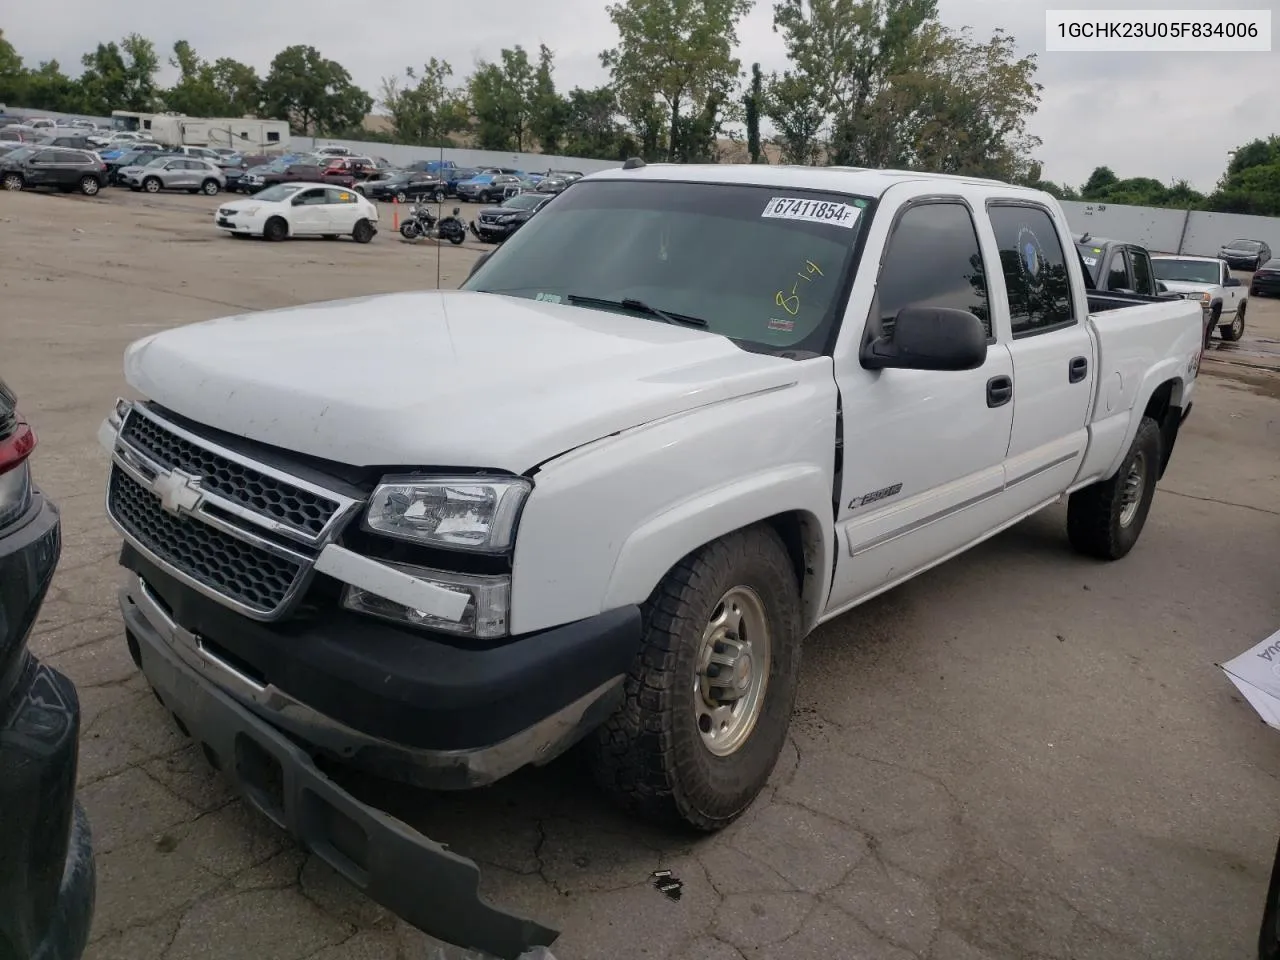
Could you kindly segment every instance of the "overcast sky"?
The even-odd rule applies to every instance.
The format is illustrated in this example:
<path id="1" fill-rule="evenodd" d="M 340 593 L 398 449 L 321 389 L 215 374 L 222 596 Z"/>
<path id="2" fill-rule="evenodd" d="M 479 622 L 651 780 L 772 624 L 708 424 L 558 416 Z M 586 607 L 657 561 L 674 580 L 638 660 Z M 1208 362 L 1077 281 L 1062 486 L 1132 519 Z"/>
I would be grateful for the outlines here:
<path id="1" fill-rule="evenodd" d="M 467 74 L 476 58 L 495 58 L 503 46 L 547 44 L 557 52 L 557 84 L 562 88 L 597 85 L 606 79 L 597 55 L 616 39 L 602 0 L 490 0 L 474 10 L 433 0 L 386 0 L 336 16 L 312 0 L 221 0 L 215 5 L 177 4 L 169 0 L 134 0 L 121 6 L 94 0 L 51 0 L 38 4 L 12 3 L 2 19 L 6 36 L 30 64 L 55 57 L 70 71 L 78 71 L 80 54 L 97 43 L 135 30 L 150 37 L 165 54 L 177 39 L 188 39 L 203 57 L 232 56 L 265 71 L 275 53 L 290 44 L 310 44 L 348 68 L 355 81 L 377 96 L 380 78 L 434 56 L 449 60 L 459 76 Z M 1280 53 L 1134 54 L 1045 53 L 1045 9 L 1189 8 L 1176 0 L 1123 0 L 1122 4 L 1083 0 L 940 0 L 940 18 L 952 27 L 969 26 L 984 37 L 999 25 L 1014 35 L 1023 51 L 1039 53 L 1043 101 L 1032 130 L 1045 141 L 1038 154 L 1046 178 L 1079 186 L 1097 164 L 1110 165 L 1120 177 L 1152 176 L 1166 182 L 1184 177 L 1201 190 L 1212 190 L 1234 146 L 1280 131 Z M 781 41 L 772 30 L 772 2 L 759 2 L 738 29 L 744 70 L 757 60 L 766 72 L 786 66 Z M 1280 0 L 1239 0 L 1230 7 L 1280 9 Z M 1202 0 L 1200 8 L 1219 6 Z"/>

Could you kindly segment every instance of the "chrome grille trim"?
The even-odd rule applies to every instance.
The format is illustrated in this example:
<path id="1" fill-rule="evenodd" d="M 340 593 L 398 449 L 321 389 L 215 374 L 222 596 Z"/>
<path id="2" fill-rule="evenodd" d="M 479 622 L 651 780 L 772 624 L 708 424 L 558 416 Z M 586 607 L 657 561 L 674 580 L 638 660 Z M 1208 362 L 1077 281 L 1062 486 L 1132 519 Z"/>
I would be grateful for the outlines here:
<path id="1" fill-rule="evenodd" d="M 110 522 L 130 546 L 186 586 L 247 617 L 261 621 L 278 621 L 290 613 L 314 578 L 314 564 L 322 549 L 335 540 L 363 503 L 247 457 L 193 433 L 141 405 L 131 403 L 116 429 L 112 453 L 112 475 L 107 484 L 106 511 Z M 191 465 L 160 462 L 157 452 L 142 449 L 129 439 L 128 425 L 137 416 L 195 449 L 202 459 L 220 458 L 235 467 L 238 476 L 280 485 L 282 489 L 300 491 L 334 507 L 317 532 L 307 532 L 246 504 L 244 497 L 238 498 L 227 477 L 218 478 L 214 488 L 206 485 L 207 476 L 182 469 Z M 264 582 L 245 589 L 219 589 L 219 577 L 207 574 L 213 553 L 250 571 L 257 565 Z M 164 505 L 165 487 L 174 479 L 187 481 L 175 503 Z M 297 568 L 293 579 L 284 590 L 278 589 L 281 564 Z M 178 543 L 159 540 L 148 542 L 157 527 L 164 528 L 175 540 L 184 539 L 185 552 Z M 155 497 L 156 503 L 125 504 L 125 495 Z M 142 488 L 143 494 L 120 488 L 117 476 Z M 245 602 L 253 594 L 272 597 L 273 603 Z M 201 560 L 192 545 L 210 549 L 210 556 Z M 276 580 L 276 588 L 267 590 L 268 580 Z M 235 546 L 217 538 L 233 538 Z M 143 519 L 152 508 L 158 512 Z"/>

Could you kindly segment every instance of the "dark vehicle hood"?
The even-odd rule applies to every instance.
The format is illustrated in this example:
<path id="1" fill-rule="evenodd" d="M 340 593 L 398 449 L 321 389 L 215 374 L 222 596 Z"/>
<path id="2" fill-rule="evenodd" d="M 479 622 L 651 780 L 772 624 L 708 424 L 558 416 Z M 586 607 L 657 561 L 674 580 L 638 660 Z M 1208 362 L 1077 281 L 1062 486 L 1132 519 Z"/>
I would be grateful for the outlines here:
<path id="1" fill-rule="evenodd" d="M 520 219 L 528 219 L 538 210 L 514 209 L 499 206 L 483 207 L 479 212 L 479 216 L 515 216 Z"/>

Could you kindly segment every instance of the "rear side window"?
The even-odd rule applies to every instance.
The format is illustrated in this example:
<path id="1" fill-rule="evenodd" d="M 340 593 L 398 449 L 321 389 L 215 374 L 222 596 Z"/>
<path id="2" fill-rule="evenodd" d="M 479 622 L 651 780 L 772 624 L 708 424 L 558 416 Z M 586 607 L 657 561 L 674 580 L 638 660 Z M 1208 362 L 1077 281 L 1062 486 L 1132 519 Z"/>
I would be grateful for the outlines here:
<path id="1" fill-rule="evenodd" d="M 1136 292 L 1146 295 L 1151 295 L 1155 294 L 1154 281 L 1149 256 L 1144 250 L 1130 250 L 1131 262 Z"/>
<path id="2" fill-rule="evenodd" d="M 1125 250 L 1117 249 L 1113 253 L 1110 259 L 1106 281 L 1106 290 L 1121 290 L 1128 289 L 1130 285 Z"/>
<path id="3" fill-rule="evenodd" d="M 951 308 L 968 311 L 981 319 L 989 339 L 992 333 L 984 266 L 976 231 L 969 209 L 960 202 L 931 202 L 909 207 L 897 222 L 889 239 L 877 286 L 875 309 L 884 335 L 890 334 L 898 313 L 907 306 Z"/>
<path id="4" fill-rule="evenodd" d="M 1059 328 L 1075 322 L 1069 271 L 1066 266 L 1063 248 L 1053 219 L 1047 211 L 1036 205 L 994 204 L 988 210 L 1000 253 L 1002 271 L 1005 279 L 1013 335 L 1017 337 Z"/>

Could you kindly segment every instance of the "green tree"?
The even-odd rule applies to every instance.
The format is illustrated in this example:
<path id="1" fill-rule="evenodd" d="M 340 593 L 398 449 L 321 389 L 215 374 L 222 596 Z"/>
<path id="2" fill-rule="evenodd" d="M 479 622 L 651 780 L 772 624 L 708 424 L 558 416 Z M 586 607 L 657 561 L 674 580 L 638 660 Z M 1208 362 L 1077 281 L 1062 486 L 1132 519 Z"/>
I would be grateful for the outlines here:
<path id="1" fill-rule="evenodd" d="M 750 88 L 744 99 L 744 106 L 748 154 L 753 165 L 761 161 L 760 117 L 763 104 L 763 78 L 759 63 L 754 63 L 752 67 Z"/>
<path id="2" fill-rule="evenodd" d="M 160 68 L 153 42 L 133 32 L 119 42 L 99 43 L 95 50 L 82 56 L 83 71 L 79 80 L 84 96 L 84 110 L 108 117 L 113 109 L 147 111 L 156 108 L 158 95 L 154 77 Z"/>
<path id="3" fill-rule="evenodd" d="M 12 104 L 16 105 L 23 102 L 25 94 L 26 78 L 27 73 L 22 58 L 13 46 L 4 36 L 3 30 L 0 28 L 0 103 Z"/>
<path id="4" fill-rule="evenodd" d="M 519 152 L 525 149 L 530 132 L 535 74 L 527 53 L 520 45 L 510 49 L 501 49 L 499 63 L 479 61 L 469 81 L 472 109 L 477 126 L 477 144 L 482 149 L 501 151 L 513 150 Z"/>
<path id="5" fill-rule="evenodd" d="M 809 165 L 817 164 L 821 153 L 820 135 L 824 125 L 826 115 L 816 92 L 807 80 L 786 70 L 781 76 L 773 74 L 765 93 L 763 114 L 773 123 L 781 150 L 782 163 Z"/>
<path id="6" fill-rule="evenodd" d="M 1094 169 L 1081 189 L 1081 195 L 1084 200 L 1097 200 L 1104 196 L 1106 192 L 1118 182 L 1116 174 L 1108 166 L 1099 166 Z"/>
<path id="7" fill-rule="evenodd" d="M 570 108 L 564 97 L 557 92 L 554 81 L 554 53 L 543 43 L 539 49 L 539 62 L 534 73 L 530 96 L 529 128 L 541 152 L 548 154 L 558 154 L 563 147 Z"/>
<path id="8" fill-rule="evenodd" d="M 1014 40 L 998 29 L 988 42 L 975 42 L 968 30 L 952 31 L 938 21 L 935 0 L 783 0 L 774 7 L 774 27 L 783 37 L 796 83 L 777 92 L 777 106 L 782 110 L 800 103 L 802 119 L 811 106 L 822 115 L 821 127 L 829 130 L 827 151 L 829 162 L 862 166 L 904 166 L 1014 178 L 1025 177 L 1037 139 L 1026 133 L 1026 122 L 1038 106 L 1040 87 L 1034 82 L 1035 58 L 1015 56 Z"/>
<path id="9" fill-rule="evenodd" d="M 41 62 L 36 69 L 27 71 L 23 81 L 23 105 L 32 108 L 59 112 L 76 113 L 92 112 L 87 108 L 83 89 L 80 83 L 64 74 L 57 60 Z"/>
<path id="10" fill-rule="evenodd" d="M 322 135 L 358 129 L 372 106 L 372 98 L 352 82 L 348 71 L 338 62 L 324 58 L 313 46 L 295 45 L 286 48 L 276 55 L 262 89 L 263 106 L 270 116 L 288 120 L 293 130 L 303 135 Z"/>
<path id="11" fill-rule="evenodd" d="M 233 117 L 254 116 L 261 112 L 262 96 L 262 81 L 253 67 L 229 57 L 223 57 L 215 61 L 211 69 L 212 82 L 227 107 L 228 115 Z"/>
<path id="12" fill-rule="evenodd" d="M 732 53 L 737 41 L 736 25 L 752 6 L 752 0 L 623 0 L 606 8 L 619 34 L 617 46 L 600 54 L 602 63 L 609 69 L 623 109 L 649 150 L 657 147 L 653 116 L 647 104 L 660 103 L 665 114 L 668 160 L 687 160 L 704 153 L 708 127 L 713 140 L 720 127 L 720 114 L 739 78 L 741 63 Z M 682 143 L 682 133 L 694 140 Z"/>
<path id="13" fill-rule="evenodd" d="M 561 147 L 567 156 L 609 160 L 624 159 L 622 131 L 617 119 L 618 107 L 614 91 L 608 86 L 587 90 L 575 87 L 566 97 L 566 138 Z"/>
<path id="14" fill-rule="evenodd" d="M 202 117 L 216 117 L 228 115 L 231 111 L 231 105 L 216 84 L 212 65 L 200 58 L 187 40 L 179 40 L 174 45 L 169 63 L 179 71 L 179 78 L 176 84 L 164 93 L 163 98 L 167 109 L 191 116 Z"/>
<path id="15" fill-rule="evenodd" d="M 1256 140 L 1242 146 L 1235 151 L 1227 170 L 1214 193 L 1206 199 L 1205 206 L 1213 211 L 1264 216 L 1280 216 L 1280 136 L 1273 135 L 1264 140 Z"/>
<path id="16" fill-rule="evenodd" d="M 451 87 L 449 80 L 453 72 L 449 62 L 430 58 L 419 74 L 412 67 L 406 68 L 403 86 L 399 77 L 384 78 L 382 88 L 382 104 L 390 115 L 396 138 L 401 142 L 429 146 L 451 146 L 450 133 L 465 128 L 468 121 L 468 111 L 465 94 Z"/>

